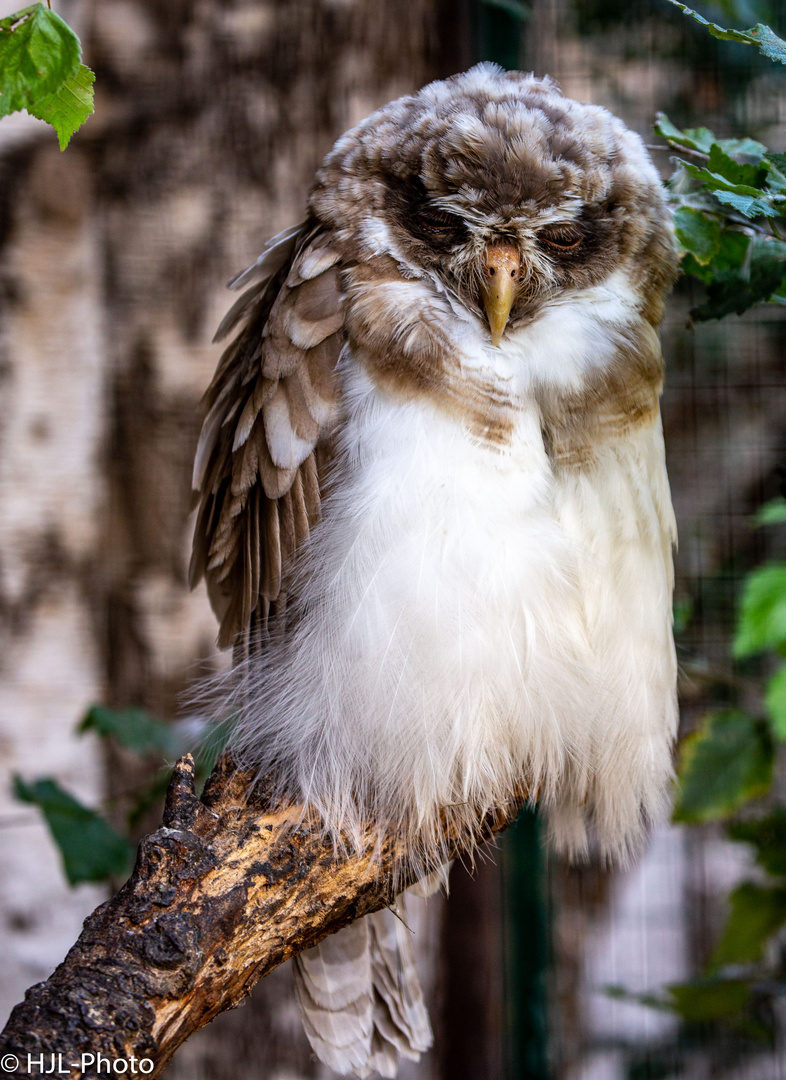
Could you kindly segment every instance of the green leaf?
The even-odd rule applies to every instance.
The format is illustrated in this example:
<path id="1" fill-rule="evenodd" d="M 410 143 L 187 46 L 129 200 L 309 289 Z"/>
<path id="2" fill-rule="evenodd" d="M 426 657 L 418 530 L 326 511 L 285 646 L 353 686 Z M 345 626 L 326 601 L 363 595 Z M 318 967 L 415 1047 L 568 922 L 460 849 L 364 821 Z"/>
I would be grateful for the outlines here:
<path id="1" fill-rule="evenodd" d="M 112 737 L 120 744 L 140 755 L 155 753 L 165 756 L 174 756 L 179 750 L 175 734 L 171 727 L 152 717 L 140 708 L 118 710 L 99 705 L 92 705 L 76 730 L 80 733 L 92 730 L 105 737 Z"/>
<path id="2" fill-rule="evenodd" d="M 749 137 L 716 140 L 719 147 L 727 154 L 754 157 L 760 160 L 764 155 L 768 155 L 768 162 L 769 158 L 767 147 L 763 144 Z"/>
<path id="3" fill-rule="evenodd" d="M 658 113 L 654 127 L 656 133 L 671 143 L 704 153 L 709 154 L 711 147 L 716 140 L 714 135 L 709 129 L 703 128 L 681 130 L 674 125 L 664 113 Z"/>
<path id="4" fill-rule="evenodd" d="M 755 197 L 749 194 L 742 194 L 729 190 L 714 188 L 711 193 L 722 204 L 731 206 L 740 213 L 753 220 L 759 217 L 780 217 L 783 213 L 783 206 L 775 205 L 767 199 Z"/>
<path id="5" fill-rule="evenodd" d="M 765 706 L 770 719 L 771 725 L 774 733 L 779 740 L 786 741 L 786 666 L 782 666 L 769 681 L 765 698 Z"/>
<path id="6" fill-rule="evenodd" d="M 751 238 L 734 229 L 722 228 L 719 247 L 707 264 L 700 264 L 690 252 L 682 258 L 681 269 L 710 285 L 723 280 L 725 276 L 729 276 L 737 283 L 743 272 L 751 242 Z M 738 293 L 729 297 L 736 302 Z M 724 276 L 725 271 L 734 272 Z"/>
<path id="7" fill-rule="evenodd" d="M 713 193 L 726 191 L 737 194 L 754 198 L 762 194 L 761 189 L 747 184 L 739 183 L 729 180 L 721 173 L 713 172 L 707 167 L 699 167 L 691 163 L 679 160 L 683 167 L 691 176 L 705 184 Z"/>
<path id="8" fill-rule="evenodd" d="M 778 153 L 767 150 L 766 155 L 767 159 L 786 180 L 786 154 L 782 153 Z"/>
<path id="9" fill-rule="evenodd" d="M 733 159 L 728 152 L 715 142 L 709 152 L 708 168 L 710 172 L 721 176 L 732 184 L 747 186 L 754 190 L 761 190 L 766 183 L 769 166 L 768 162 L 755 164 L 738 162 Z"/>
<path id="10" fill-rule="evenodd" d="M 55 13 L 40 3 L 0 20 L 0 116 L 33 106 L 37 101 L 56 92 L 68 78 L 77 72 L 81 53 L 79 40 L 69 26 Z"/>
<path id="11" fill-rule="evenodd" d="M 65 149 L 75 131 L 84 123 L 94 110 L 93 84 L 96 76 L 87 66 L 80 65 L 75 74 L 69 77 L 55 93 L 39 100 L 28 107 L 28 113 L 49 123 L 56 131 L 61 151 Z"/>
<path id="12" fill-rule="evenodd" d="M 674 214 L 675 232 L 678 240 L 685 251 L 690 253 L 701 266 L 707 265 L 719 251 L 723 230 L 721 222 L 716 218 L 689 207 L 679 207 Z"/>
<path id="13" fill-rule="evenodd" d="M 751 573 L 746 579 L 733 649 L 734 656 L 746 657 L 769 648 L 777 648 L 786 644 L 786 563 L 771 563 Z"/>
<path id="14" fill-rule="evenodd" d="M 756 527 L 786 522 L 786 498 L 782 497 L 778 497 L 769 501 L 761 507 L 753 517 L 753 522 Z"/>
<path id="15" fill-rule="evenodd" d="M 704 977 L 688 983 L 673 984 L 667 988 L 674 1008 L 687 1023 L 704 1023 L 733 1016 L 741 1011 L 747 1006 L 750 996 L 750 987 L 747 981 L 739 979 L 723 979 Z"/>
<path id="16" fill-rule="evenodd" d="M 725 139 L 717 139 L 712 131 L 704 127 L 684 130 L 677 128 L 664 113 L 658 113 L 654 127 L 656 133 L 674 145 L 696 151 L 709 157 L 715 145 L 728 156 L 737 155 L 756 158 L 760 162 L 762 157 L 766 156 L 768 163 L 778 166 L 777 158 L 786 156 L 771 154 L 765 145 L 749 137 Z"/>
<path id="17" fill-rule="evenodd" d="M 730 895 L 731 911 L 722 936 L 711 958 L 712 967 L 717 968 L 724 965 L 753 963 L 761 959 L 766 942 L 786 921 L 786 887 L 765 887 L 746 882 L 736 888 Z"/>
<path id="18" fill-rule="evenodd" d="M 738 140 L 727 140 L 723 143 L 715 143 L 711 145 L 706 166 L 701 167 L 677 158 L 678 162 L 686 174 L 696 180 L 722 204 L 729 205 L 749 218 L 781 216 L 786 208 L 779 171 L 764 157 L 755 163 L 737 161 L 723 147 L 732 147 Z"/>
<path id="19" fill-rule="evenodd" d="M 675 822 L 701 823 L 726 817 L 747 801 L 766 794 L 771 784 L 774 755 L 772 740 L 766 723 L 733 710 L 706 715 L 699 730 L 682 741 L 679 771 L 680 792 L 674 815 Z"/>
<path id="20" fill-rule="evenodd" d="M 727 827 L 727 833 L 734 840 L 752 844 L 756 849 L 756 860 L 770 875 L 786 877 L 786 807 L 777 807 L 766 817 L 750 821 L 732 822 Z"/>
<path id="21" fill-rule="evenodd" d="M 694 276 L 700 276 L 708 284 L 708 300 L 690 313 L 697 321 L 722 318 L 731 313 L 741 314 L 758 303 L 771 299 L 786 276 L 786 243 L 757 235 L 746 243 L 748 258 L 740 265 L 724 269 L 718 259 L 705 271 L 700 267 Z M 723 237 L 736 235 L 729 229 Z"/>
<path id="22" fill-rule="evenodd" d="M 65 873 L 70 884 L 104 881 L 113 876 L 125 876 L 130 868 L 134 850 L 129 841 L 114 830 L 94 811 L 82 805 L 53 779 L 44 777 L 26 784 L 19 776 L 14 776 L 14 794 L 18 799 L 37 806 L 42 812 L 62 856 Z"/>
<path id="23" fill-rule="evenodd" d="M 755 46 L 766 56 L 782 63 L 786 63 L 786 42 L 777 36 L 768 26 L 760 24 L 746 31 L 728 30 L 708 21 L 696 12 L 676 0 L 671 0 L 680 10 L 700 24 L 706 27 L 712 36 L 719 39 L 732 41 Z"/>
<path id="24" fill-rule="evenodd" d="M 531 15 L 531 11 L 529 6 L 519 0 L 481 0 L 481 2 L 487 6 L 499 8 L 518 20 L 522 22 L 528 21 Z"/>

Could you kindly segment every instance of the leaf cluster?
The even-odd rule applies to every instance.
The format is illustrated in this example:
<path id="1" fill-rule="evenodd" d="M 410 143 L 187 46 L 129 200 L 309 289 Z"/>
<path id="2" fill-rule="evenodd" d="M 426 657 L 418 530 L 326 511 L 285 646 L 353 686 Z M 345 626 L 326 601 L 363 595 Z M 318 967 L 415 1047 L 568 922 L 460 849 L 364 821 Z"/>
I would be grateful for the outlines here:
<path id="1" fill-rule="evenodd" d="M 61 150 L 65 149 L 72 136 L 94 110 L 93 95 L 94 72 L 81 63 L 81 47 L 78 37 L 62 18 L 42 3 L 38 3 L 0 20 L 0 117 L 24 109 L 32 115 L 50 124 L 56 130 Z"/>
<path id="2" fill-rule="evenodd" d="M 654 131 L 684 155 L 673 158 L 676 168 L 667 185 L 674 214 L 675 232 L 680 248 L 682 270 L 707 285 L 707 300 L 690 313 L 695 320 L 719 319 L 731 313 L 740 314 L 762 301 L 786 304 L 786 155 L 769 150 L 764 144 L 752 138 L 722 139 L 705 127 L 681 130 L 664 114 L 659 114 Z M 726 29 L 710 22 L 677 0 L 670 1 L 717 39 L 751 45 L 770 59 L 786 64 L 786 42 L 761 23 L 748 30 Z"/>
<path id="3" fill-rule="evenodd" d="M 654 128 L 670 145 L 687 152 L 694 160 L 675 158 L 676 169 L 668 183 L 683 271 L 707 285 L 707 300 L 690 314 L 697 320 L 720 318 L 732 313 L 740 314 L 759 303 L 769 301 L 786 303 L 786 201 L 786 156 L 770 151 L 754 139 L 719 139 L 706 128 L 680 130 L 662 113 Z"/>

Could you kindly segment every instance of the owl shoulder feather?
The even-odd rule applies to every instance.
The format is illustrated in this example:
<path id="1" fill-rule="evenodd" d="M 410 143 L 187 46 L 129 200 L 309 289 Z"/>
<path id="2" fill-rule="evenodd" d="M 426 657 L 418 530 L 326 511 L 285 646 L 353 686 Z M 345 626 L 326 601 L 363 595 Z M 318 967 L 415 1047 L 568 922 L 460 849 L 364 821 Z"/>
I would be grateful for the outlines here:
<path id="1" fill-rule="evenodd" d="M 281 614 L 286 601 L 282 574 L 289 560 L 319 519 L 330 438 L 339 416 L 339 394 L 335 370 L 343 340 L 344 305 L 339 274 L 339 252 L 330 244 L 330 236 L 311 220 L 272 239 L 254 265 L 229 284 L 235 288 L 248 285 L 218 329 L 217 341 L 237 331 L 225 350 L 204 400 L 205 414 L 194 463 L 193 483 L 198 507 L 189 577 L 192 586 L 205 577 L 211 604 L 220 622 L 219 643 L 222 647 L 247 641 L 266 627 L 269 616 Z"/>

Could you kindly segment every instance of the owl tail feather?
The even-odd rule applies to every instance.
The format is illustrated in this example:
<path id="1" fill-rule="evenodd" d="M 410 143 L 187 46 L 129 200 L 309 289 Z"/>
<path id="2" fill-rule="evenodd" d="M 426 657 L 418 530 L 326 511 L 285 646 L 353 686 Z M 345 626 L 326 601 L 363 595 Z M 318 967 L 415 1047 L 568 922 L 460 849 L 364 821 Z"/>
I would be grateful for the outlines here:
<path id="1" fill-rule="evenodd" d="M 337 1073 L 365 1078 L 376 1072 L 387 1078 L 395 1078 L 400 1056 L 416 1061 L 431 1046 L 433 1037 L 416 970 L 412 936 L 405 924 L 404 896 L 398 898 L 395 911 L 386 909 L 361 919 L 296 957 L 293 964 L 296 994 L 306 1034 L 316 1055 Z"/>

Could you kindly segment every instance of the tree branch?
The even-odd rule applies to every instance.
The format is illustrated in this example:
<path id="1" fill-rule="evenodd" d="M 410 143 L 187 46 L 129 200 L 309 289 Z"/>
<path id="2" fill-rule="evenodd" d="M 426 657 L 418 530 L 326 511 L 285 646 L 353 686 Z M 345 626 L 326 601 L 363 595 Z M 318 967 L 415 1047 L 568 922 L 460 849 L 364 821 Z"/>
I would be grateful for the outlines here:
<path id="1" fill-rule="evenodd" d="M 270 811 L 248 773 L 238 772 L 229 756 L 222 757 L 199 798 L 195 795 L 193 759 L 188 755 L 177 762 L 167 794 L 162 827 L 141 841 L 133 874 L 116 896 L 99 907 L 85 922 L 82 934 L 50 979 L 31 988 L 12 1014 L 0 1040 L 0 1062 L 10 1075 L 21 1077 L 52 1075 L 58 1065 L 73 1079 L 108 1074 L 106 1062 L 127 1061 L 127 1075 L 158 1077 L 179 1045 L 198 1029 L 249 994 L 255 982 L 283 962 L 351 922 L 392 902 L 391 869 L 403 853 L 388 842 L 375 860 L 365 856 L 336 857 L 332 843 L 321 835 L 316 822 L 294 825 L 299 809 Z M 460 855 L 512 823 L 524 799 L 524 794 L 479 824 L 477 834 L 451 837 L 450 856 Z"/>

